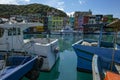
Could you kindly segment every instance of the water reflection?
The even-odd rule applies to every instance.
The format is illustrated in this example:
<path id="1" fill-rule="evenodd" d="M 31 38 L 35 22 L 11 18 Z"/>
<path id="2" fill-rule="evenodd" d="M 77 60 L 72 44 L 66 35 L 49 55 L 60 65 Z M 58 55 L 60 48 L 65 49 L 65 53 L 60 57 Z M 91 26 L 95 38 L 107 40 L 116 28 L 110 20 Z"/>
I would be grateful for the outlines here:
<path id="1" fill-rule="evenodd" d="M 77 72 L 77 80 L 93 80 L 93 79 L 90 73 Z"/>
<path id="2" fill-rule="evenodd" d="M 77 41 L 81 39 L 81 35 L 75 35 L 72 34 L 68 35 L 50 35 L 50 38 L 55 38 L 59 39 L 59 43 L 60 51 L 63 52 L 65 50 L 71 50 L 69 51 L 74 50 L 72 48 L 72 44 Z"/>
<path id="3" fill-rule="evenodd" d="M 76 68 L 77 60 L 75 59 L 77 59 L 75 54 L 74 51 L 66 50 L 64 50 L 64 51 L 60 53 L 60 63 L 59 68 L 60 74 L 58 79 L 56 80 L 77 80 L 77 73 Z"/>

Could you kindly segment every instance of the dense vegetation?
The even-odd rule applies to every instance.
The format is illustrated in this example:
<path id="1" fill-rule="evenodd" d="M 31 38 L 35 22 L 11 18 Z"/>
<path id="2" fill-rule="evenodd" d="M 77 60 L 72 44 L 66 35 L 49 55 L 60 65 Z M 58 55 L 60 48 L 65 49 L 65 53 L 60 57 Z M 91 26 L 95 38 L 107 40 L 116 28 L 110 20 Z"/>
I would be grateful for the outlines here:
<path id="1" fill-rule="evenodd" d="M 59 10 L 52 7 L 46 6 L 48 5 L 36 4 L 22 5 L 10 5 L 6 4 L 8 5 L 2 4 L 0 4 L 0 16 L 4 16 L 7 17 L 11 15 L 20 15 L 33 14 L 40 13 L 41 15 L 45 15 L 46 12 L 51 12 L 53 10 L 59 14 L 56 15 L 64 17 L 67 16 L 65 12 L 64 14 L 64 12 Z"/>

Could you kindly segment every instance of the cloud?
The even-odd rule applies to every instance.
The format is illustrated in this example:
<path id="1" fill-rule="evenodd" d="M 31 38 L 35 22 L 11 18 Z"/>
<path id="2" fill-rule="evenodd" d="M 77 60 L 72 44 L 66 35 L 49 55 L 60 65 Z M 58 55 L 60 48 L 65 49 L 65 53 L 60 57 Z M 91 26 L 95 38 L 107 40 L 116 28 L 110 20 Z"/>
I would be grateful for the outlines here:
<path id="1" fill-rule="evenodd" d="M 64 2 L 58 2 L 58 4 L 57 8 L 64 11 Z"/>
<path id="2" fill-rule="evenodd" d="M 67 12 L 67 15 L 70 16 L 72 15 L 73 17 L 74 12 Z"/>
<path id="3" fill-rule="evenodd" d="M 18 0 L 0 0 L 0 4 L 18 4 L 17 1 Z"/>
<path id="4" fill-rule="evenodd" d="M 22 1 L 29 2 L 30 2 L 30 0 L 24 0 Z"/>
<path id="5" fill-rule="evenodd" d="M 29 0 L 0 0 L 0 4 L 19 4 L 24 3 L 22 4 L 28 3 L 31 1 Z"/>
<path id="6" fill-rule="evenodd" d="M 64 1 L 58 0 L 46 0 L 41 3 L 44 4 L 45 4 L 56 8 L 60 10 L 63 10 L 64 12 L 65 5 Z"/>
<path id="7" fill-rule="evenodd" d="M 78 1 L 80 5 L 85 4 L 85 1 L 80 0 Z"/>

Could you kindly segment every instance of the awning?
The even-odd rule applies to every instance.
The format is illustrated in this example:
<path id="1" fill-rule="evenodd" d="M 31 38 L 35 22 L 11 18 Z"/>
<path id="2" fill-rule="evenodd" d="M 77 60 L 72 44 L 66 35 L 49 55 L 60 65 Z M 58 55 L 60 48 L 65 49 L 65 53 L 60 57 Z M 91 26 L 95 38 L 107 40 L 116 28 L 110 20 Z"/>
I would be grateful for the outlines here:
<path id="1" fill-rule="evenodd" d="M 115 28 L 116 29 L 120 29 L 120 19 L 119 19 L 117 20 L 116 20 L 111 23 L 106 26 L 108 27 Z"/>

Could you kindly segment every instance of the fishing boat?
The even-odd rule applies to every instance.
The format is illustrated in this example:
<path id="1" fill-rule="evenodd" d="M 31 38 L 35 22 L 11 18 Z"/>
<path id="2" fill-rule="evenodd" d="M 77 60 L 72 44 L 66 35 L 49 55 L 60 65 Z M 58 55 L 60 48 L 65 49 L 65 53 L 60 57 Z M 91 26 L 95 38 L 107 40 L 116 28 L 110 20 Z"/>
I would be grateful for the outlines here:
<path id="1" fill-rule="evenodd" d="M 40 68 L 39 66 L 42 64 L 39 57 L 38 56 L 34 56 L 27 52 L 26 51 L 22 46 L 23 46 L 23 34 L 22 30 L 26 27 L 40 25 L 41 24 L 36 23 L 32 24 L 34 23 L 13 23 L 9 22 L 9 23 L 0 24 L 0 80 L 18 80 L 30 71 L 33 70 L 35 71 L 33 72 L 37 72 L 37 69 L 34 68 Z M 39 74 L 34 73 L 37 74 L 33 76 L 29 79 L 36 79 Z M 25 27 L 23 27 L 24 25 Z M 37 62 L 39 63 L 36 63 Z"/>
<path id="2" fill-rule="evenodd" d="M 92 65 L 93 80 L 118 80 L 112 77 L 114 76 L 112 76 L 112 75 L 117 74 L 120 74 L 120 60 L 119 62 L 120 55 L 118 54 L 114 54 L 117 55 L 113 58 L 115 58 L 114 63 L 114 65 L 112 65 L 112 55 L 111 58 L 99 57 L 101 56 L 95 55 L 93 56 Z M 106 77 L 110 74 L 113 74 L 110 76 L 109 77 L 109 78 Z M 108 54 L 110 55 L 109 52 Z"/>
<path id="3" fill-rule="evenodd" d="M 9 22 L 11 23 L 0 24 L 1 28 L 1 34 L 0 45 L 1 43 L 0 47 L 0 51 L 3 52 L 7 51 L 10 52 L 12 51 L 21 53 L 23 52 L 30 53 L 30 55 L 36 55 L 40 57 L 42 57 L 43 61 L 43 64 L 41 70 L 43 70 L 50 71 L 54 65 L 57 60 L 59 56 L 58 51 L 59 53 L 58 43 L 58 39 L 52 39 L 48 37 L 46 38 L 38 38 L 24 39 L 23 36 L 24 36 L 23 33 L 24 30 L 30 27 L 43 26 L 43 24 L 36 22 L 38 23 L 33 22 L 35 23 L 29 23 L 24 21 L 22 22 L 13 23 Z"/>
<path id="4" fill-rule="evenodd" d="M 73 27 L 72 29 L 70 25 L 66 25 L 60 32 L 62 34 L 73 34 L 74 32 Z"/>
<path id="5" fill-rule="evenodd" d="M 88 72 L 92 72 L 92 58 L 94 54 L 96 54 L 100 56 L 108 57 L 109 56 L 105 54 L 110 53 L 112 53 L 114 46 L 114 36 L 113 34 L 110 38 L 112 39 L 110 41 L 109 39 L 105 40 L 106 38 L 105 39 L 102 33 L 103 29 L 106 25 L 107 24 L 101 23 L 97 24 L 85 24 L 82 26 L 87 27 L 98 27 L 96 28 L 100 30 L 100 34 L 98 38 L 96 39 L 98 40 L 88 39 L 84 39 L 84 38 L 81 40 L 77 42 L 72 45 L 73 48 L 76 53 L 77 57 L 77 70 L 79 71 Z M 116 48 L 115 53 L 120 53 L 120 49 L 119 51 L 118 48 L 120 46 L 116 45 L 117 50 Z"/>
<path id="6" fill-rule="evenodd" d="M 119 53 L 115 53 L 116 49 L 117 37 L 117 33 L 119 29 L 120 24 L 120 20 L 116 20 L 118 21 L 115 21 L 108 25 L 108 26 L 116 28 L 115 29 L 115 33 L 116 31 L 115 38 L 114 47 L 112 53 L 108 53 L 104 55 L 106 55 L 109 57 L 98 56 L 100 55 L 94 55 L 92 62 L 92 68 L 93 76 L 93 80 L 104 80 L 102 79 L 107 80 L 119 80 L 120 78 L 120 54 Z"/>
<path id="7" fill-rule="evenodd" d="M 38 26 L 44 25 L 40 23 L 29 23 L 24 21 L 22 22 L 9 22 L 2 24 L 0 24 L 0 68 L 1 66 L 0 73 L 0 79 L 7 80 L 18 80 L 23 76 L 26 74 L 27 77 L 36 79 L 39 74 L 38 70 L 39 71 L 43 69 L 50 70 L 52 70 L 51 69 L 55 63 L 59 56 L 58 51 L 58 44 L 57 39 L 52 39 L 48 38 L 44 39 L 25 39 L 23 37 L 23 32 L 26 28 Z M 35 69 L 32 69 L 33 68 Z M 33 75 L 35 76 L 32 76 Z"/>

